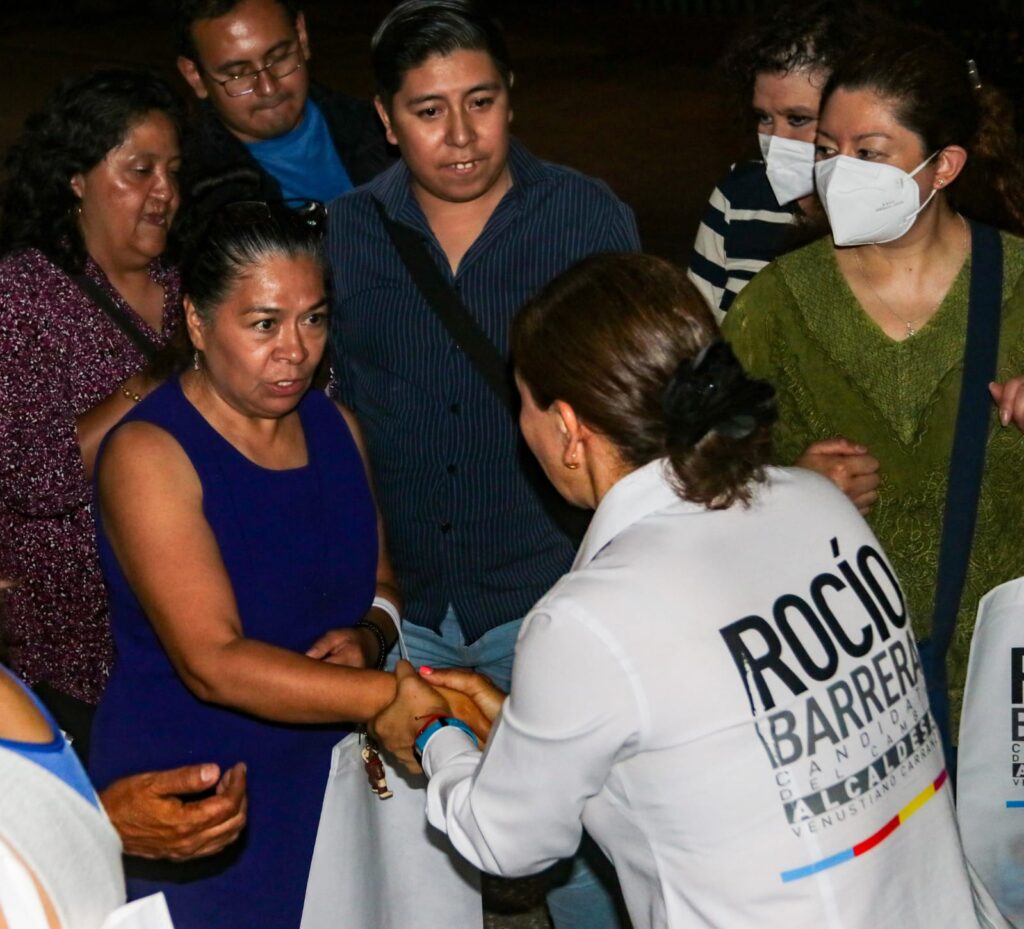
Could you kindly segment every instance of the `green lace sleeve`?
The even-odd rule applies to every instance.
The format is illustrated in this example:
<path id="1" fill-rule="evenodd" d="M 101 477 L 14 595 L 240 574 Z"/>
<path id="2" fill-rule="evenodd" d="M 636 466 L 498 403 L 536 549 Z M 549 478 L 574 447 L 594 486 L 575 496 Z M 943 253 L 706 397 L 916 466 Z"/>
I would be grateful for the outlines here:
<path id="1" fill-rule="evenodd" d="M 776 463 L 790 466 L 816 437 L 805 421 L 805 411 L 801 410 L 800 398 L 803 393 L 778 360 L 801 350 L 800 343 L 805 338 L 795 299 L 779 270 L 770 264 L 748 284 L 733 303 L 722 325 L 723 335 L 733 348 L 738 358 L 751 375 L 768 381 L 776 389 L 779 417 L 773 435 Z"/>

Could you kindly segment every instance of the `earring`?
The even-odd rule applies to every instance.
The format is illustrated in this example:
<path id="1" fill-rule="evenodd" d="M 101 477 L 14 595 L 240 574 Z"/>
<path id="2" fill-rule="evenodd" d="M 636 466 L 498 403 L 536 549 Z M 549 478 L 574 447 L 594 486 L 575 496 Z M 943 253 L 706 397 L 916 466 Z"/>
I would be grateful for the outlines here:
<path id="1" fill-rule="evenodd" d="M 194 350 L 193 361 L 193 367 L 195 371 L 200 371 L 200 354 L 198 350 Z"/>
<path id="2" fill-rule="evenodd" d="M 574 453 L 571 461 L 566 463 L 566 467 L 571 470 L 576 470 L 579 466 L 575 459 L 577 455 Z"/>

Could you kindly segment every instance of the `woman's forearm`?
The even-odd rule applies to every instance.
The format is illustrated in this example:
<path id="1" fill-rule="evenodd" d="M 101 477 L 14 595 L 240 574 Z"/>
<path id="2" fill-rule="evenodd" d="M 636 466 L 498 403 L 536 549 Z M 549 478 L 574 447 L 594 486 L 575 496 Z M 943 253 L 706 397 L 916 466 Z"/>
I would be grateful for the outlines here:
<path id="1" fill-rule="evenodd" d="M 191 655 L 175 663 L 189 690 L 201 699 L 279 722 L 301 723 L 364 722 L 371 718 L 395 697 L 394 675 L 379 671 L 350 668 L 320 661 L 256 640 L 240 637 L 198 655 Z"/>

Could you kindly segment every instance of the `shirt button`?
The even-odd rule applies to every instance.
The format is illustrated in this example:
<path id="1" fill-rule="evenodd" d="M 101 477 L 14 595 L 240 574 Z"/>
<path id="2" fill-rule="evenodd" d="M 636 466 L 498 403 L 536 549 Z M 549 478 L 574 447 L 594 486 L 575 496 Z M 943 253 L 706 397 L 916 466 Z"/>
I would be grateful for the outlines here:
<path id="1" fill-rule="evenodd" d="M 454 464 L 449 464 L 447 467 L 447 472 L 450 474 L 455 474 L 457 470 L 457 466 Z"/>
<path id="2" fill-rule="evenodd" d="M 450 521 L 445 520 L 440 523 L 440 528 L 443 533 L 448 533 L 452 529 L 452 525 Z"/>
<path id="3" fill-rule="evenodd" d="M 451 403 L 449 408 L 451 413 L 456 415 L 460 413 L 461 407 L 460 403 L 456 402 Z"/>

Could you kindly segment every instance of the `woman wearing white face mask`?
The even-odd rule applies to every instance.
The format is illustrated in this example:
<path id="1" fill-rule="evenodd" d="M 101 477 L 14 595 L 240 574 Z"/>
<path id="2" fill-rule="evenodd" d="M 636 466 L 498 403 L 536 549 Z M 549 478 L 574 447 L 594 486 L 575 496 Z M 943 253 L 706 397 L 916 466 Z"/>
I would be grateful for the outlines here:
<path id="1" fill-rule="evenodd" d="M 868 515 L 904 587 L 917 636 L 932 643 L 925 649 L 939 714 L 947 685 L 953 717 L 946 729 L 954 734 L 978 598 L 991 587 L 1024 573 L 1024 498 L 1018 486 L 1024 462 L 1024 391 L 1018 373 L 1024 370 L 1024 240 L 991 227 L 1020 231 L 1024 214 L 1024 174 L 1016 153 L 1012 116 L 954 47 L 933 32 L 907 28 L 871 40 L 841 61 L 824 91 L 815 175 L 833 235 L 786 256 L 767 269 L 738 299 L 723 330 L 746 365 L 776 386 L 781 407 L 775 454 L 780 462 L 800 464 L 829 476 Z M 958 425 L 980 429 L 972 441 Z M 983 462 L 962 451 L 984 449 Z M 993 345 L 987 361 L 979 345 Z M 985 330 L 985 308 L 993 322 Z"/>
<path id="2" fill-rule="evenodd" d="M 736 162 L 714 190 L 698 230 L 688 274 L 719 320 L 742 288 L 767 262 L 816 234 L 809 219 L 816 212 L 813 177 L 814 143 L 821 92 L 838 57 L 854 42 L 878 30 L 883 22 L 880 12 L 862 3 L 837 0 L 794 0 L 774 7 L 737 40 L 722 65 L 755 115 L 761 160 Z"/>

